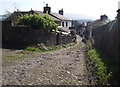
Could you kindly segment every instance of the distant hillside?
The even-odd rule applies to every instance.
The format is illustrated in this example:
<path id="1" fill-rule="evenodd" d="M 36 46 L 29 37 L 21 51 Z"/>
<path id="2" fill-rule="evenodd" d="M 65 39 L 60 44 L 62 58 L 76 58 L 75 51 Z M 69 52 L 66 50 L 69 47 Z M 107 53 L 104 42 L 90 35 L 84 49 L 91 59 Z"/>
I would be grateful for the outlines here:
<path id="1" fill-rule="evenodd" d="M 8 17 L 1 15 L 0 16 L 0 21 L 1 21 L 6 18 Z"/>
<path id="2" fill-rule="evenodd" d="M 0 21 L 9 17 L 12 13 L 9 12 L 3 15 L 0 15 Z"/>
<path id="3" fill-rule="evenodd" d="M 0 22 L 2 19 L 2 15 L 0 15 Z"/>
<path id="4" fill-rule="evenodd" d="M 80 20 L 76 20 L 79 21 L 81 23 L 92 22 L 94 20 L 86 19 L 82 19 Z"/>
<path id="5" fill-rule="evenodd" d="M 65 16 L 74 20 L 82 20 L 86 22 L 86 21 L 90 20 L 94 20 L 95 18 L 87 15 L 79 14 L 66 13 Z"/>

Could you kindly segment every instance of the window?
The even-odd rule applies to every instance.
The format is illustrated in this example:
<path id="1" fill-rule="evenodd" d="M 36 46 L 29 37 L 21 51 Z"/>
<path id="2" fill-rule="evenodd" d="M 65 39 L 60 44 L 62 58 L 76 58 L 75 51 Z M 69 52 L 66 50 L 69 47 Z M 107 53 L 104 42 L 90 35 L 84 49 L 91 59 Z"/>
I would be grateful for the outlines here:
<path id="1" fill-rule="evenodd" d="M 64 22 L 62 22 L 62 26 L 64 27 Z"/>
<path id="2" fill-rule="evenodd" d="M 66 27 L 68 27 L 68 22 L 66 22 Z"/>

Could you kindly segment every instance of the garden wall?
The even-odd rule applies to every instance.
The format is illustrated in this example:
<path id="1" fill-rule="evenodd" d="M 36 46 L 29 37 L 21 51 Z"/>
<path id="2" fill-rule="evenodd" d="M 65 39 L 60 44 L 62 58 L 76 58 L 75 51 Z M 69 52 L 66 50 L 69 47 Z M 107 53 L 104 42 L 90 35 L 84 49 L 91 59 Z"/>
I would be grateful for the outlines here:
<path id="1" fill-rule="evenodd" d="M 17 27 L 13 26 L 15 27 L 8 26 L 10 27 L 6 26 L 5 28 L 5 25 L 2 29 L 2 43 L 3 47 L 20 47 L 31 46 L 36 45 L 42 43 L 43 43 L 47 46 L 56 45 L 60 45 L 70 43 L 72 42 L 72 35 L 68 34 L 70 35 L 64 35 L 54 32 L 47 33 L 47 32 L 42 31 L 38 29 L 33 29 L 30 27 L 21 27 L 15 26 Z"/>
<path id="2" fill-rule="evenodd" d="M 118 39 L 118 35 L 117 32 L 118 34 L 117 30 L 118 30 L 117 26 L 117 22 L 115 21 L 111 21 L 113 22 L 110 22 L 107 24 L 103 26 L 99 27 L 98 28 L 93 30 L 93 36 L 94 42 L 94 46 L 99 49 L 103 51 L 102 52 L 106 54 L 108 56 L 114 57 L 114 59 L 117 55 L 116 56 L 118 43 L 117 37 Z"/>

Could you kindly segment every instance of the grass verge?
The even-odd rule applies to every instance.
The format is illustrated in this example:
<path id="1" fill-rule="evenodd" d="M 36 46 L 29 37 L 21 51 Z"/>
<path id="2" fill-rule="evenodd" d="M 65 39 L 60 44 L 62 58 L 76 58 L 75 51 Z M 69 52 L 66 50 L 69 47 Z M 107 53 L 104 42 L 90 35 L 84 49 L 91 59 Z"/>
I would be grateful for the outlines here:
<path id="1" fill-rule="evenodd" d="M 88 54 L 88 56 L 95 66 L 96 68 L 96 73 L 98 80 L 99 83 L 103 85 L 108 85 L 109 82 L 108 82 L 111 76 L 112 76 L 112 72 L 108 72 L 107 68 L 105 64 L 101 59 L 99 55 L 99 54 L 96 49 L 93 49 L 89 50 L 87 54 Z"/>

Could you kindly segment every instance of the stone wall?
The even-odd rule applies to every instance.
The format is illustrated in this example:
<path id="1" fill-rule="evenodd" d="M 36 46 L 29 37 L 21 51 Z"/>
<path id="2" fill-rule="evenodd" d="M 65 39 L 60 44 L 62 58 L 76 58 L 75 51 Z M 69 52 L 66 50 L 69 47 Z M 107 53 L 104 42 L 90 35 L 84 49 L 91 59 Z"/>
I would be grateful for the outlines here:
<path id="1" fill-rule="evenodd" d="M 111 56 L 115 58 L 116 55 L 117 57 L 116 52 L 117 54 L 117 49 L 116 48 L 118 47 L 116 47 L 118 43 L 117 42 L 117 36 L 118 38 L 117 33 L 117 29 L 118 31 L 117 26 L 117 22 L 115 21 L 111 21 L 113 22 L 110 22 L 107 24 L 103 26 L 99 27 L 98 28 L 93 30 L 92 35 L 93 33 L 94 45 L 95 47 L 101 50 L 103 51 L 101 52 L 104 52 L 107 56 Z"/>
<path id="2" fill-rule="evenodd" d="M 102 59 L 110 70 L 111 71 L 113 72 L 112 83 L 113 84 L 118 84 L 120 80 L 120 78 L 116 78 L 116 77 L 120 77 L 120 75 L 118 74 L 120 71 L 119 66 L 120 68 L 120 55 L 119 51 L 120 47 L 120 39 L 117 37 L 120 37 L 120 34 L 118 34 L 118 31 L 120 28 L 118 28 L 119 22 L 118 24 L 118 20 L 117 20 L 110 22 L 107 24 L 103 26 L 101 26 L 95 29 L 93 29 L 92 33 L 94 42 L 93 46 L 98 50 L 101 55 L 103 59 Z"/>
<path id="3" fill-rule="evenodd" d="M 72 42 L 72 36 L 71 34 L 67 35 L 60 34 L 55 32 L 48 33 L 40 30 L 38 29 L 33 29 L 30 27 L 20 27 L 16 26 L 12 27 L 8 26 L 10 27 L 6 26 L 8 27 L 3 27 L 2 30 L 2 41 L 3 47 L 20 47 L 31 46 L 36 45 L 42 43 L 43 43 L 47 46 L 56 45 L 60 45 L 70 43 Z"/>

